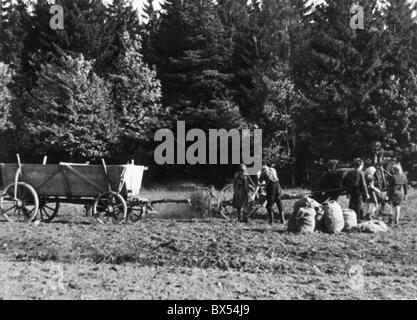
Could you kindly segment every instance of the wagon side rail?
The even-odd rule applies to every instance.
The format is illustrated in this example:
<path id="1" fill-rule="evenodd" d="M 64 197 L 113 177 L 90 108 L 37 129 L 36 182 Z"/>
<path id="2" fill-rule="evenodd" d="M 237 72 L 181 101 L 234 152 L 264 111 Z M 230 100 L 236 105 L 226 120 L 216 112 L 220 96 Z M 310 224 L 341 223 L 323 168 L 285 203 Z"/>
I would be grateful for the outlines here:
<path id="1" fill-rule="evenodd" d="M 98 193 L 103 193 L 104 191 L 103 189 L 90 179 L 78 171 L 73 168 L 71 164 L 62 162 L 59 165 L 65 168 L 71 173 L 88 185 L 95 189 Z"/>

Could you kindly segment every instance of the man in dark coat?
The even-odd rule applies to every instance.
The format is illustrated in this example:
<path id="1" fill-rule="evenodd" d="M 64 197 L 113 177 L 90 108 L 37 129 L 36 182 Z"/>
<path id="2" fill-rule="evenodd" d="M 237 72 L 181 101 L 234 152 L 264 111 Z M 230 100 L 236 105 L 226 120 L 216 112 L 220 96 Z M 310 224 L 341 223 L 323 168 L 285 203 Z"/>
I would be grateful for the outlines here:
<path id="1" fill-rule="evenodd" d="M 359 219 L 364 219 L 363 204 L 363 200 L 369 200 L 369 195 L 363 171 L 364 164 L 361 159 L 355 159 L 354 164 L 355 169 L 348 172 L 344 180 L 344 186 L 347 192 L 349 199 L 349 209 L 354 210 L 358 216 Z"/>
<path id="2" fill-rule="evenodd" d="M 377 169 L 374 175 L 374 183 L 375 187 L 379 189 L 381 192 L 376 194 L 377 199 L 381 206 L 380 208 L 380 212 L 383 213 L 385 212 L 386 198 L 383 194 L 382 191 L 386 190 L 389 177 L 390 176 L 388 172 L 385 172 L 384 168 L 381 163 L 376 162 L 376 167 Z"/>
<path id="3" fill-rule="evenodd" d="M 246 166 L 242 164 L 239 167 L 239 171 L 235 175 L 233 181 L 233 206 L 237 211 L 238 222 L 247 222 L 249 197 L 249 191 L 250 189 L 249 184 L 249 180 Z"/>

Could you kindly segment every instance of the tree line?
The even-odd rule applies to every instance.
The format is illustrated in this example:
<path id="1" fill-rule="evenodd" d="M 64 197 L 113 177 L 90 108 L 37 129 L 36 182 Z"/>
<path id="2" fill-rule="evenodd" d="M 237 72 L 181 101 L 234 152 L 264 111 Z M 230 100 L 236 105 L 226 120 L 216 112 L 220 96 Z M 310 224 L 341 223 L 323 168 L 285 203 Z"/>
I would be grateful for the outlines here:
<path id="1" fill-rule="evenodd" d="M 188 129 L 263 129 L 263 156 L 279 167 L 287 184 L 301 183 L 305 171 L 319 158 L 350 160 L 356 157 L 372 157 L 383 152 L 405 159 L 417 151 L 417 25 L 413 13 L 417 7 L 406 1 L 390 0 L 383 7 L 378 0 L 354 1 L 364 9 L 364 29 L 352 30 L 349 25 L 352 4 L 342 0 L 333 0 L 315 7 L 307 0 L 198 0 L 166 0 L 157 11 L 152 0 L 146 2 L 142 20 L 129 0 L 114 0 L 108 6 L 100 0 L 56 0 L 64 9 L 64 30 L 52 30 L 49 25 L 51 4 L 45 0 L 29 4 L 25 1 L 1 0 L 2 9 L 0 38 L 0 160 L 13 161 L 15 152 L 23 154 L 25 159 L 34 161 L 46 154 L 52 155 L 51 161 L 96 161 L 102 157 L 120 164 L 134 158 L 151 166 L 155 147 L 154 132 L 160 128 L 175 128 L 176 121 L 185 121 Z M 228 175 L 229 167 L 202 167 L 182 166 L 180 175 L 184 177 L 202 177 L 207 180 Z M 170 166 L 158 169 L 162 176 L 171 176 L 180 170 Z"/>

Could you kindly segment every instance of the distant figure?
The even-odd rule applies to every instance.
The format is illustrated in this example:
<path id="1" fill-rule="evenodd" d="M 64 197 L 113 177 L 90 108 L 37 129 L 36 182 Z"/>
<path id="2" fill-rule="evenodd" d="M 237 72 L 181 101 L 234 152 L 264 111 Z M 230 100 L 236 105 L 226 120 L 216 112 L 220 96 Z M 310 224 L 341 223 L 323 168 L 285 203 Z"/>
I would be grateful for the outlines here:
<path id="1" fill-rule="evenodd" d="M 383 192 L 387 190 L 387 184 L 389 173 L 385 171 L 384 167 L 382 164 L 382 158 L 377 158 L 375 162 L 376 164 L 376 171 L 373 177 L 374 179 L 374 183 L 375 187 L 379 189 L 380 191 L 381 192 L 376 194 L 378 200 L 380 204 L 380 213 L 385 213 L 386 198 L 387 197 L 383 196 Z"/>
<path id="2" fill-rule="evenodd" d="M 239 167 L 239 171 L 235 175 L 233 181 L 233 206 L 237 211 L 237 217 L 239 222 L 247 222 L 248 218 L 249 194 L 249 180 L 246 166 L 242 163 Z"/>
<path id="3" fill-rule="evenodd" d="M 282 223 L 285 223 L 285 219 L 281 200 L 282 192 L 277 173 L 275 169 L 267 166 L 266 162 L 263 162 L 262 169 L 258 181 L 258 183 L 266 182 L 267 203 L 267 207 L 268 214 L 269 224 L 274 224 L 274 219 L 273 208 L 274 204 L 277 204 L 278 210 L 281 217 Z"/>
<path id="4" fill-rule="evenodd" d="M 374 177 L 377 170 L 375 167 L 371 166 L 365 170 L 365 179 L 368 190 L 369 195 L 369 199 L 367 199 L 366 204 L 366 209 L 365 218 L 369 220 L 371 220 L 376 212 L 378 207 L 379 201 L 379 196 L 381 192 L 382 191 L 375 186 L 375 181 Z"/>
<path id="5" fill-rule="evenodd" d="M 191 206 L 200 216 L 200 217 L 204 219 L 210 216 L 210 215 L 212 211 L 212 198 L 215 193 L 215 189 L 214 186 L 211 186 L 207 188 L 202 187 L 197 189 L 197 187 L 196 186 L 197 191 L 191 194 L 190 200 Z"/>
<path id="6" fill-rule="evenodd" d="M 404 173 L 400 164 L 399 163 L 394 165 L 392 170 L 393 174 L 389 179 L 388 186 L 388 196 L 389 200 L 393 207 L 394 213 L 394 221 L 398 226 L 401 212 L 401 207 L 400 207 L 402 200 L 407 200 L 407 179 Z M 392 219 L 390 219 L 390 223 L 392 223 Z"/>
<path id="7" fill-rule="evenodd" d="M 338 164 L 337 160 L 329 160 L 327 166 L 327 172 L 323 176 L 320 182 L 319 187 L 319 193 L 317 201 L 321 203 L 327 200 L 332 200 L 337 201 L 343 191 L 342 180 L 336 171 L 337 165 Z"/>
<path id="8" fill-rule="evenodd" d="M 369 197 L 368 190 L 366 184 L 364 175 L 363 170 L 364 162 L 360 159 L 356 159 L 354 162 L 354 167 L 355 169 L 348 172 L 344 180 L 344 186 L 347 192 L 349 200 L 349 209 L 354 210 L 358 216 L 359 219 L 364 219 L 363 204 L 363 198 L 368 201 Z"/>

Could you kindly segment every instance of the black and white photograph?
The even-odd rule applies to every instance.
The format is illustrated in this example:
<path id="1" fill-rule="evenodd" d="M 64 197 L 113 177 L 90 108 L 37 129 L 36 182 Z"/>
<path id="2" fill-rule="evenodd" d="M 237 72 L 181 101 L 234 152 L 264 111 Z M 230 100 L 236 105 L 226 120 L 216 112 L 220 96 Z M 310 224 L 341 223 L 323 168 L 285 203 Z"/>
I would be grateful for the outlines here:
<path id="1" fill-rule="evenodd" d="M 220 317 L 245 319 L 257 316 L 256 301 L 313 300 L 417 300 L 417 0 L 0 0 L 0 300 L 118 300 L 165 302 L 151 311 L 165 319 Z"/>

